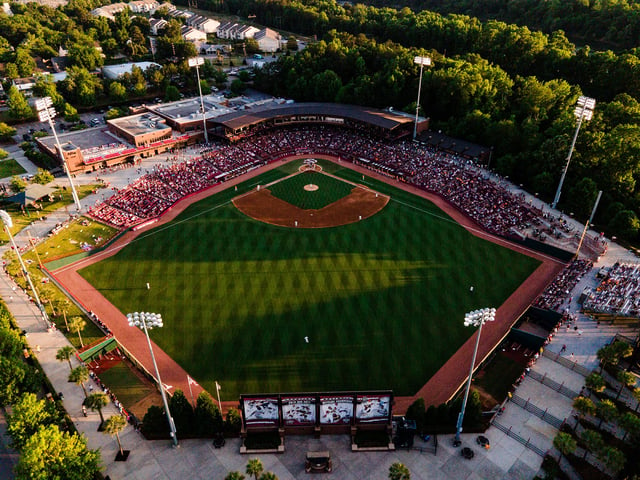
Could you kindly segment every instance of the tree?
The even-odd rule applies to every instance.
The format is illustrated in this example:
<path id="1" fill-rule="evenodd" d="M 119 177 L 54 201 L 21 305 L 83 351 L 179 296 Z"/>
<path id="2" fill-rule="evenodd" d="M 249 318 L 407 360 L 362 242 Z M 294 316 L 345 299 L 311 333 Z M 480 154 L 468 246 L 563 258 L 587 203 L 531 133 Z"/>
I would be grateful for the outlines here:
<path id="1" fill-rule="evenodd" d="M 616 233 L 620 236 L 631 241 L 637 240 L 640 227 L 640 220 L 633 210 L 626 209 L 619 212 L 612 218 L 608 224 L 608 229 Z"/>
<path id="2" fill-rule="evenodd" d="M 0 149 L 0 160 L 4 160 L 5 159 L 9 156 L 8 152 L 3 149 Z"/>
<path id="3" fill-rule="evenodd" d="M 599 457 L 607 467 L 613 471 L 616 474 L 621 471 L 624 467 L 626 460 L 625 455 L 621 451 L 614 447 L 607 446 L 603 448 Z"/>
<path id="4" fill-rule="evenodd" d="M 236 471 L 231 471 L 225 476 L 224 480 L 244 480 L 245 476 L 241 473 Z"/>
<path id="5" fill-rule="evenodd" d="M 80 118 L 77 109 L 70 104 L 65 102 L 64 107 L 64 109 L 62 115 L 66 121 L 73 122 L 77 122 Z"/>
<path id="6" fill-rule="evenodd" d="M 411 476 L 409 469 L 405 465 L 397 462 L 392 464 L 389 468 L 389 480 L 410 480 Z"/>
<path id="7" fill-rule="evenodd" d="M 0 355 L 9 358 L 17 358 L 24 348 L 24 344 L 18 332 L 12 329 L 6 328 L 0 328 Z"/>
<path id="8" fill-rule="evenodd" d="M 17 480 L 46 480 L 50 479 L 79 480 L 85 480 L 93 477 L 99 472 L 100 458 L 98 451 L 88 449 L 85 438 L 78 435 L 60 431 L 56 425 L 42 426 L 26 441 L 15 469 Z"/>
<path id="9" fill-rule="evenodd" d="M 605 390 L 606 386 L 604 378 L 600 375 L 594 372 L 586 377 L 585 382 L 586 387 L 595 392 L 601 392 Z"/>
<path id="10" fill-rule="evenodd" d="M 0 141 L 4 142 L 8 142 L 12 140 L 12 138 L 16 133 L 16 129 L 10 126 L 3 122 L 0 122 Z"/>
<path id="11" fill-rule="evenodd" d="M 606 399 L 599 401 L 596 407 L 596 415 L 600 418 L 600 422 L 598 428 L 601 426 L 604 421 L 608 422 L 613 420 L 618 416 L 618 411 L 616 406 L 611 400 Z"/>
<path id="12" fill-rule="evenodd" d="M 32 180 L 33 183 L 44 185 L 48 184 L 54 180 L 54 176 L 47 170 L 38 167 L 37 171 Z"/>
<path id="13" fill-rule="evenodd" d="M 629 372 L 624 370 L 620 370 L 617 374 L 616 377 L 619 382 L 621 382 L 621 386 L 618 392 L 616 399 L 617 400 L 620 396 L 622 392 L 625 387 L 630 388 L 634 387 L 636 383 L 636 376 Z"/>
<path id="14" fill-rule="evenodd" d="M 571 454 L 576 451 L 577 446 L 577 442 L 569 433 L 559 432 L 553 441 L 554 447 L 563 455 L 567 455 Z"/>
<path id="15" fill-rule="evenodd" d="M 260 480 L 278 480 L 278 478 L 274 473 L 270 472 L 265 472 L 260 476 Z"/>
<path id="16" fill-rule="evenodd" d="M 239 79 L 234 79 L 236 80 L 233 80 L 230 86 L 230 90 L 233 94 L 238 95 L 242 94 L 247 88 L 246 84 Z"/>
<path id="17" fill-rule="evenodd" d="M 407 410 L 405 417 L 415 421 L 418 432 L 425 432 L 425 426 L 426 412 L 424 399 L 420 397 L 411 404 Z"/>
<path id="18" fill-rule="evenodd" d="M 26 189 L 27 184 L 26 180 L 25 180 L 19 176 L 15 175 L 11 177 L 10 184 L 11 190 L 15 192 L 20 192 Z"/>
<path id="19" fill-rule="evenodd" d="M 82 338 L 80 333 L 86 326 L 86 321 L 82 317 L 78 316 L 74 316 L 68 321 L 70 331 L 78 334 L 79 339 L 81 347 L 84 347 Z"/>
<path id="20" fill-rule="evenodd" d="M 246 471 L 247 475 L 253 475 L 255 480 L 258 480 L 259 475 L 263 473 L 264 467 L 260 459 L 255 458 L 249 460 L 246 467 Z"/>
<path id="21" fill-rule="evenodd" d="M 56 354 L 56 360 L 61 361 L 67 361 L 71 372 L 73 369 L 70 359 L 73 355 L 76 349 L 71 346 L 66 346 L 59 349 Z"/>
<path id="22" fill-rule="evenodd" d="M 580 415 L 582 418 L 586 415 L 592 415 L 595 413 L 596 409 L 595 405 L 592 400 L 586 397 L 580 396 L 575 398 L 573 403 L 573 407 Z"/>
<path id="23" fill-rule="evenodd" d="M 163 408 L 153 405 L 148 408 L 143 419 L 142 428 L 144 435 L 168 435 L 169 429 L 169 425 Z"/>
<path id="24" fill-rule="evenodd" d="M 55 410 L 55 403 L 37 399 L 37 396 L 33 393 L 26 393 L 13 405 L 12 412 L 7 419 L 7 430 L 12 439 L 12 446 L 18 450 L 22 450 L 28 439 L 37 431 L 39 427 L 54 424 L 60 419 L 60 415 Z"/>
<path id="25" fill-rule="evenodd" d="M 125 87 L 120 83 L 114 80 L 109 86 L 109 96 L 112 100 L 117 101 L 125 101 L 127 98 L 127 92 Z"/>
<path id="26" fill-rule="evenodd" d="M 89 38 L 84 41 L 72 44 L 68 50 L 68 57 L 71 65 L 83 68 L 89 71 L 93 71 L 102 66 L 104 62 L 100 53 L 94 45 L 93 41 Z"/>
<path id="27" fill-rule="evenodd" d="M 17 120 L 26 120 L 32 118 L 34 114 L 33 110 L 27 102 L 23 94 L 19 91 L 15 85 L 13 85 L 9 88 L 8 95 L 7 105 L 9 109 L 9 116 Z"/>
<path id="28" fill-rule="evenodd" d="M 121 415 L 111 415 L 103 424 L 103 432 L 115 436 L 118 444 L 119 450 L 121 455 L 123 455 L 123 450 L 119 436 L 119 433 L 125 428 L 127 423 L 125 418 Z"/>
<path id="29" fill-rule="evenodd" d="M 640 419 L 635 413 L 631 412 L 627 412 L 620 416 L 618 421 L 619 423 L 625 431 L 625 435 L 623 439 L 624 441 L 628 435 L 635 441 L 640 437 Z"/>
<path id="30" fill-rule="evenodd" d="M 106 394 L 101 392 L 96 392 L 98 393 L 93 393 L 86 398 L 85 403 L 92 411 L 98 411 L 101 420 L 101 424 L 105 423 L 104 422 L 104 418 L 102 413 L 102 409 L 109 403 L 109 398 Z"/>
<path id="31" fill-rule="evenodd" d="M 169 102 L 174 101 L 176 101 L 180 99 L 180 92 L 176 86 L 172 85 L 168 85 L 165 91 L 165 101 Z"/>
<path id="32" fill-rule="evenodd" d="M 223 423 L 221 412 L 207 392 L 203 391 L 198 395 L 196 404 L 195 415 L 195 423 L 198 435 L 207 436 L 212 436 L 214 434 L 222 431 Z"/>
<path id="33" fill-rule="evenodd" d="M 86 399 L 87 393 L 84 383 L 89 379 L 89 372 L 87 367 L 83 366 L 79 366 L 71 370 L 68 378 L 70 382 L 80 385 L 84 393 Z"/>
<path id="34" fill-rule="evenodd" d="M 28 77 L 32 75 L 36 67 L 36 62 L 31 54 L 28 49 L 20 47 L 16 49 L 15 59 L 15 63 L 18 68 L 18 72 L 21 77 Z"/>
<path id="35" fill-rule="evenodd" d="M 581 438 L 588 450 L 595 454 L 597 456 L 598 454 L 604 446 L 604 441 L 601 434 L 595 430 L 585 429 L 581 435 Z M 586 459 L 586 451 L 584 457 Z"/>
<path id="36" fill-rule="evenodd" d="M 240 431 L 242 422 L 240 414 L 238 410 L 234 408 L 230 408 L 227 412 L 224 427 L 225 432 L 236 433 Z"/>
<path id="37" fill-rule="evenodd" d="M 169 408 L 172 414 L 175 424 L 177 432 L 184 435 L 193 433 L 194 429 L 194 414 L 193 407 L 184 394 L 179 388 L 174 393 L 169 402 Z"/>

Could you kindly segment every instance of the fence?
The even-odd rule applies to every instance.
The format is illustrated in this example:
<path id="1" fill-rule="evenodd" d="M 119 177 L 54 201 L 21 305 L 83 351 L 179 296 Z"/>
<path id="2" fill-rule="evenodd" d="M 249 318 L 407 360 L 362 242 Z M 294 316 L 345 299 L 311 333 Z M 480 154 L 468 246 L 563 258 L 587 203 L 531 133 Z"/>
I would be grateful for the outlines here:
<path id="1" fill-rule="evenodd" d="M 526 400 L 519 396 L 514 394 L 511 399 L 512 402 L 536 416 L 546 422 L 558 429 L 562 426 L 565 420 L 562 420 L 547 412 L 547 410 L 543 410 L 531 403 L 528 399 Z"/>
<path id="2" fill-rule="evenodd" d="M 547 452 L 540 448 L 530 442 L 530 439 L 525 439 L 516 433 L 512 431 L 512 427 L 506 427 L 495 420 L 492 425 L 494 426 L 529 449 L 543 458 Z"/>
<path id="3" fill-rule="evenodd" d="M 591 373 L 592 371 L 574 361 L 572 361 L 561 356 L 560 353 L 556 353 L 552 352 L 545 348 L 542 353 L 545 357 L 549 358 L 554 361 L 585 377 Z"/>
<path id="4" fill-rule="evenodd" d="M 531 369 L 528 374 L 532 379 L 537 381 L 543 384 L 567 397 L 573 400 L 575 398 L 580 395 L 579 393 L 564 386 L 564 384 L 560 384 L 551 379 L 547 377 L 546 373 L 543 375 Z"/>

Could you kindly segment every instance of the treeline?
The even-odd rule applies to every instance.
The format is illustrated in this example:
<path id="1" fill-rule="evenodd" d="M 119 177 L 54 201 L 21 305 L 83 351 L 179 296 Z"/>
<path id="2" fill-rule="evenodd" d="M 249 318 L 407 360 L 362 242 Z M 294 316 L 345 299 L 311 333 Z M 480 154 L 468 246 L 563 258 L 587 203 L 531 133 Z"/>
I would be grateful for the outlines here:
<path id="1" fill-rule="evenodd" d="M 450 58 L 431 51 L 435 64 L 424 74 L 422 103 L 427 115 L 433 119 L 433 128 L 492 147 L 494 151 L 492 165 L 515 182 L 525 184 L 529 190 L 551 200 L 576 126 L 572 110 L 581 88 L 560 79 L 544 81 L 532 76 L 511 76 L 506 71 L 476 54 L 471 54 Z M 380 107 L 393 106 L 412 112 L 415 107 L 419 68 L 412 62 L 416 51 L 388 41 L 381 44 L 367 36 L 330 31 L 322 41 L 312 45 L 293 57 L 284 57 L 258 71 L 255 78 L 256 87 L 276 95 L 290 97 L 300 101 L 317 100 L 370 105 Z M 594 119 L 583 126 L 568 176 L 560 207 L 583 218 L 587 217 L 599 189 L 605 192 L 596 222 L 600 228 L 635 241 L 640 223 L 635 212 L 639 210 L 638 160 L 640 153 L 640 103 L 627 94 L 619 94 L 612 102 L 598 102 Z"/>
<path id="2" fill-rule="evenodd" d="M 0 302 L 0 407 L 11 406 L 11 412 L 7 418 L 7 431 L 11 439 L 11 446 L 20 452 L 20 457 L 15 469 L 16 479 L 51 478 L 74 480 L 85 480 L 94 478 L 99 471 L 100 457 L 98 452 L 87 448 L 86 439 L 75 432 L 72 423 L 66 416 L 61 404 L 51 399 L 37 399 L 42 392 L 43 376 L 32 356 L 24 336 L 18 333 L 12 317 L 4 303 Z"/>
<path id="3" fill-rule="evenodd" d="M 224 4 L 229 9 L 242 15 L 256 15 L 256 21 L 269 25 L 321 37 L 332 29 L 357 34 L 364 33 L 381 41 L 391 40 L 404 46 L 437 50 L 443 55 L 451 56 L 475 53 L 492 63 L 499 65 L 511 75 L 534 76 L 546 80 L 561 78 L 571 83 L 580 85 L 584 93 L 600 100 L 610 100 L 620 93 L 626 93 L 640 100 L 640 51 L 634 50 L 618 55 L 610 51 L 596 52 L 587 47 L 577 49 L 560 30 L 548 35 L 525 27 L 493 20 L 485 22 L 465 15 L 442 15 L 429 11 L 413 12 L 408 7 L 401 10 L 349 4 L 337 5 L 334 0 L 316 0 L 312 2 L 257 0 L 230 0 Z"/>
<path id="4" fill-rule="evenodd" d="M 637 1 L 617 0 L 596 0 L 587 2 L 579 0 L 565 0 L 557 2 L 551 2 L 539 0 L 484 0 L 480 2 L 473 0 L 405 0 L 403 4 L 417 11 L 430 10 L 444 14 L 457 13 L 478 17 L 482 19 L 498 19 L 505 22 L 523 25 L 549 33 L 558 30 L 564 30 L 570 38 L 591 44 L 607 44 L 620 49 L 630 49 L 638 46 L 640 37 L 640 5 Z M 393 7 L 397 5 L 397 1 L 381 0 L 375 0 L 365 2 L 380 7 Z"/>

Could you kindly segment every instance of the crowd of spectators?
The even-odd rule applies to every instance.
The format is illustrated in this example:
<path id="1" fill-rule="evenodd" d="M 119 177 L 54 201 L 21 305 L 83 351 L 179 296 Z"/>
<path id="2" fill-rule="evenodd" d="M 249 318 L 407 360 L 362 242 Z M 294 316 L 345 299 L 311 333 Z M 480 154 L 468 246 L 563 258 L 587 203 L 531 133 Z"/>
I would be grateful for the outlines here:
<path id="1" fill-rule="evenodd" d="M 571 292 L 577 284 L 593 267 L 593 262 L 580 259 L 575 259 L 566 266 L 563 270 L 535 301 L 533 305 L 540 308 L 552 310 L 560 312 L 565 301 L 570 298 Z"/>
<path id="2" fill-rule="evenodd" d="M 628 264 L 618 262 L 609 268 L 604 278 L 597 288 L 589 293 L 583 304 L 583 309 L 592 312 L 627 316 L 634 317 L 638 317 L 640 313 L 640 264 Z"/>
<path id="3" fill-rule="evenodd" d="M 196 147 L 197 156 L 187 161 L 164 167 L 158 167 L 89 212 L 96 218 L 120 227 L 126 227 L 156 217 L 181 198 L 284 156 L 308 154 L 331 154 L 412 184 L 441 196 L 491 233 L 513 238 L 523 237 L 522 231 L 531 226 L 539 224 L 542 212 L 485 175 L 468 161 L 455 155 L 409 141 L 386 142 L 363 131 L 354 131 L 334 126 L 298 126 L 271 130 L 258 130 L 256 134 L 246 136 L 233 145 L 208 144 Z"/>

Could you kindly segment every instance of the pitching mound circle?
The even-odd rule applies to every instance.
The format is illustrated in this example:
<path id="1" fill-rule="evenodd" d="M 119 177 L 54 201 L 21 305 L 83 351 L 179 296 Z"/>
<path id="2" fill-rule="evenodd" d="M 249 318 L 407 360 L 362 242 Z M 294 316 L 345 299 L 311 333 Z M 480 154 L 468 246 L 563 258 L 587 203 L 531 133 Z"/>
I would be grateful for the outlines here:
<path id="1" fill-rule="evenodd" d="M 316 191 L 320 188 L 317 185 L 313 184 L 308 184 L 303 187 L 305 191 Z"/>
<path id="2" fill-rule="evenodd" d="M 273 196 L 267 187 L 233 199 L 233 203 L 241 212 L 250 217 L 265 223 L 286 227 L 311 228 L 324 228 L 345 225 L 363 220 L 377 213 L 385 207 L 390 198 L 363 186 L 355 186 L 349 195 L 321 209 L 302 209 L 287 202 Z"/>

